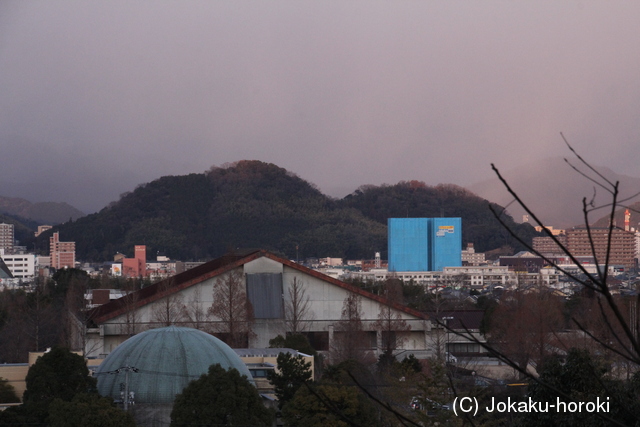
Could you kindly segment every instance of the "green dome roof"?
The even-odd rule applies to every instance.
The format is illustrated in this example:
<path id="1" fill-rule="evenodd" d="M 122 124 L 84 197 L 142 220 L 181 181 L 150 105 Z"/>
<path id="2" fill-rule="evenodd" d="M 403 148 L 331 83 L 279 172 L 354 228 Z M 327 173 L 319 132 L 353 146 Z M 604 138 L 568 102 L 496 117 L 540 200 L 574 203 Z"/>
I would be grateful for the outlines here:
<path id="1" fill-rule="evenodd" d="M 129 338 L 108 355 L 96 371 L 99 394 L 120 400 L 120 385 L 125 383 L 125 371 L 115 372 L 123 367 L 135 367 L 138 372 L 129 372 L 129 390 L 135 392 L 135 403 L 172 403 L 177 395 L 193 380 L 208 372 L 209 365 L 219 363 L 224 369 L 234 368 L 253 382 L 250 372 L 237 354 L 225 343 L 209 334 L 192 328 L 170 326 L 163 328 L 149 330 Z"/>

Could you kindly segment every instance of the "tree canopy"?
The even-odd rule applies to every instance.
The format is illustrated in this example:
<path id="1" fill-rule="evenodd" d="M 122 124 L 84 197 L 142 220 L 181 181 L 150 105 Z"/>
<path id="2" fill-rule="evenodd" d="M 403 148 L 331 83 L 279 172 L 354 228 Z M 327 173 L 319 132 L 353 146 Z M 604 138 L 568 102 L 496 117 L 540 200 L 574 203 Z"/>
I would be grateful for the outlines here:
<path id="1" fill-rule="evenodd" d="M 5 379 L 0 377 L 0 403 L 16 403 L 21 402 L 15 391 L 15 388 Z"/>
<path id="2" fill-rule="evenodd" d="M 49 411 L 49 421 L 52 426 L 59 427 L 83 427 L 87 426 L 98 427 L 135 427 L 135 421 L 132 415 L 114 406 L 111 399 L 102 397 L 96 394 L 78 394 L 73 398 L 71 402 L 66 402 L 60 399 L 56 399 L 51 403 Z"/>
<path id="3" fill-rule="evenodd" d="M 269 348 L 289 348 L 294 349 L 302 353 L 315 356 L 317 355 L 317 352 L 311 345 L 308 338 L 302 334 L 286 334 L 286 337 L 279 335 L 269 341 Z"/>
<path id="4" fill-rule="evenodd" d="M 278 371 L 268 371 L 267 378 L 274 387 L 275 394 L 278 399 L 278 405 L 280 409 L 291 400 L 300 387 L 312 380 L 311 364 L 304 361 L 303 357 L 299 355 L 295 356 L 290 353 L 280 353 L 277 358 L 277 363 Z"/>
<path id="5" fill-rule="evenodd" d="M 556 405 L 558 401 L 567 403 L 574 402 L 608 402 L 607 411 L 596 413 L 585 411 L 550 411 L 525 414 L 520 423 L 524 426 L 552 425 L 559 426 L 604 426 L 615 425 L 616 421 L 620 425 L 635 425 L 640 413 L 640 377 L 637 373 L 631 381 L 624 382 L 607 377 L 608 368 L 601 359 L 591 356 L 587 350 L 571 348 L 565 357 L 551 356 L 545 360 L 540 373 L 540 380 L 542 384 L 535 382 L 530 385 L 529 397 L 534 401 Z"/>
<path id="6" fill-rule="evenodd" d="M 295 426 L 315 427 L 334 426 L 345 427 L 350 425 L 375 426 L 380 424 L 376 416 L 378 411 L 355 386 L 348 386 L 327 384 L 310 387 L 301 387 L 290 402 L 283 409 L 283 418 L 286 425 Z"/>
<path id="7" fill-rule="evenodd" d="M 270 426 L 273 420 L 274 413 L 264 406 L 256 389 L 245 376 L 243 376 L 235 369 L 226 370 L 218 364 L 214 364 L 209 369 L 208 373 L 203 375 L 197 380 L 190 383 L 176 398 L 171 416 L 171 426 L 196 425 L 232 425 Z"/>
<path id="8" fill-rule="evenodd" d="M 26 377 L 26 390 L 24 396 L 24 402 L 50 402 L 56 398 L 66 401 L 71 401 L 76 394 L 83 393 L 96 393 L 96 380 L 90 376 L 84 358 L 61 347 L 56 347 L 39 358 L 29 370 Z"/>

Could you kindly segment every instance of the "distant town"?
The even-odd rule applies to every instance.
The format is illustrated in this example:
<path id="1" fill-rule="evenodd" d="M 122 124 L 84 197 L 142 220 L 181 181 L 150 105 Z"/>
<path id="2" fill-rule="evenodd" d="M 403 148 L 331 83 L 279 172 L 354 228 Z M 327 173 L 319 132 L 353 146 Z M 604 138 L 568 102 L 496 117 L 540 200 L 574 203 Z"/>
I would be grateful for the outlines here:
<path id="1" fill-rule="evenodd" d="M 484 253 L 475 251 L 473 242 L 462 246 L 460 229 L 463 225 L 459 218 L 456 226 L 446 230 L 448 238 L 454 239 L 455 244 L 449 248 L 434 247 L 429 255 L 427 247 L 430 241 L 438 242 L 426 232 L 411 230 L 412 234 L 403 230 L 402 239 L 392 224 L 414 224 L 419 230 L 421 219 L 389 219 L 389 260 L 382 260 L 379 252 L 372 254 L 372 259 L 310 258 L 293 261 L 337 279 L 369 281 L 381 281 L 393 277 L 431 288 L 444 281 L 452 288 L 483 290 L 492 287 L 545 285 L 569 296 L 572 291 L 571 280 L 556 268 L 550 266 L 550 261 L 566 272 L 578 272 L 575 261 L 586 267 L 589 272 L 596 273 L 599 267 L 595 259 L 603 260 L 608 253 L 609 275 L 630 278 L 629 272 L 635 271 L 640 253 L 640 231 L 630 226 L 630 211 L 626 209 L 624 226 L 612 228 L 612 240 L 608 240 L 609 228 L 597 228 L 575 227 L 567 230 L 545 227 L 550 236 L 533 237 L 532 251 L 523 251 L 489 260 Z M 57 269 L 78 268 L 95 277 L 143 278 L 153 282 L 181 273 L 204 263 L 173 260 L 159 253 L 151 260 L 144 245 L 135 245 L 133 259 L 116 252 L 111 262 L 96 263 L 88 260 L 76 261 L 75 242 L 61 240 L 60 233 L 55 231 L 49 240 L 49 256 L 40 256 L 29 252 L 26 247 L 16 244 L 13 224 L 0 223 L 0 288 L 9 289 L 28 288 L 35 277 L 50 277 Z M 53 227 L 41 224 L 35 236 Z M 620 281 L 620 290 L 624 292 L 627 281 Z M 542 232 L 544 227 L 537 226 L 535 231 Z"/>
<path id="2" fill-rule="evenodd" d="M 221 357 L 220 352 L 232 351 L 234 362 L 222 361 L 224 367 L 237 369 L 253 382 L 264 406 L 274 411 L 292 403 L 279 386 L 279 375 L 288 375 L 284 353 L 308 368 L 300 373 L 309 381 L 320 381 L 322 371 L 352 361 L 381 373 L 395 365 L 393 383 L 418 374 L 393 397 L 401 410 L 392 416 L 451 417 L 453 392 L 445 382 L 439 385 L 435 407 L 432 398 L 420 394 L 420 372 L 429 371 L 442 364 L 456 382 L 457 392 L 472 393 L 475 387 L 498 389 L 525 385 L 519 372 L 534 372 L 550 354 L 569 356 L 582 332 L 578 329 L 567 329 L 561 311 L 584 306 L 585 281 L 606 273 L 611 294 L 621 298 L 638 296 L 637 266 L 640 232 L 630 226 L 630 210 L 626 210 L 624 227 L 558 229 L 538 227 L 531 249 L 491 259 L 462 239 L 463 218 L 388 218 L 388 260 L 375 251 L 370 259 L 351 260 L 332 257 L 289 259 L 262 249 L 237 249 L 209 262 L 183 262 L 158 253 L 150 261 L 145 244 L 133 246 L 133 258 L 117 252 L 111 262 L 76 261 L 75 244 L 54 230 L 49 238 L 49 256 L 35 255 L 15 242 L 13 224 L 0 224 L 0 288 L 20 301 L 20 292 L 45 305 L 29 307 L 40 319 L 28 328 L 37 327 L 36 348 L 29 352 L 29 362 L 0 365 L 0 378 L 9 378 L 19 400 L 29 388 L 27 374 L 47 353 L 38 348 L 43 342 L 61 343 L 81 355 L 97 380 L 97 392 L 112 399 L 139 424 L 168 425 L 176 410 L 173 401 L 197 374 L 180 367 L 200 364 L 200 374 Z M 19 360 L 26 343 L 13 350 L 0 349 L 6 363 L 12 350 Z M 633 367 L 615 364 L 616 377 L 633 373 Z M 276 425 L 291 425 L 293 419 L 284 414 L 275 418 Z M 65 289 L 60 306 L 51 297 L 56 288 Z M 180 362 L 172 364 L 156 356 L 166 353 Z M 20 303 L 4 306 L 8 314 L 17 309 Z M 53 228 L 45 225 L 39 227 L 36 236 Z M 532 311 L 539 317 L 535 321 L 525 316 Z M 51 314 L 64 321 L 52 324 Z M 16 313 L 14 325 L 20 325 L 20 315 Z M 53 311 L 40 311 L 48 303 Z"/>

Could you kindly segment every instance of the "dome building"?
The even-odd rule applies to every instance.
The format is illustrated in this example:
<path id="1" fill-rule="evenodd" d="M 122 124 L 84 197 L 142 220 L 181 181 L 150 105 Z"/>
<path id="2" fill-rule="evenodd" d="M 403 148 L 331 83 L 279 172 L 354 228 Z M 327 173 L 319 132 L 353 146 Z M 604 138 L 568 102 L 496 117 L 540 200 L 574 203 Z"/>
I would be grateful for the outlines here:
<path id="1" fill-rule="evenodd" d="M 99 394 L 122 401 L 124 389 L 128 389 L 132 397 L 128 406 L 139 425 L 169 425 L 170 415 L 175 397 L 192 381 L 207 373 L 210 365 L 218 363 L 225 369 L 234 368 L 253 382 L 250 372 L 237 354 L 227 345 L 220 340 L 205 332 L 190 328 L 170 326 L 162 328 L 148 330 L 130 338 L 117 347 L 101 364 L 96 372 Z"/>

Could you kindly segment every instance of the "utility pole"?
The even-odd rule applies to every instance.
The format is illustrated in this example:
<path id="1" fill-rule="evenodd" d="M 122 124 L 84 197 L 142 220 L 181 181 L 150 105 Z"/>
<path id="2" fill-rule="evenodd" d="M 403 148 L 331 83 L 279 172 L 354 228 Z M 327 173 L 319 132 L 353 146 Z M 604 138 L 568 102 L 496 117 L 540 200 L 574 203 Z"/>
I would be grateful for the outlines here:
<path id="1" fill-rule="evenodd" d="M 139 372 L 139 369 L 134 367 L 128 366 L 124 366 L 114 371 L 106 372 L 109 374 L 118 374 L 123 371 L 125 372 L 125 377 L 124 390 L 120 393 L 124 392 L 123 401 L 124 410 L 127 411 L 129 406 L 129 403 L 133 403 L 132 395 L 130 396 L 129 385 L 129 373 L 132 372 L 136 373 Z M 121 387 L 123 385 L 121 382 Z"/>
<path id="2" fill-rule="evenodd" d="M 449 363 L 451 359 L 451 356 L 449 350 L 449 337 L 450 339 L 449 330 L 449 321 L 454 320 L 454 316 L 448 316 L 444 317 L 441 318 L 444 322 L 446 330 L 446 334 L 445 353 L 445 363 Z"/>

